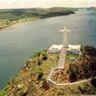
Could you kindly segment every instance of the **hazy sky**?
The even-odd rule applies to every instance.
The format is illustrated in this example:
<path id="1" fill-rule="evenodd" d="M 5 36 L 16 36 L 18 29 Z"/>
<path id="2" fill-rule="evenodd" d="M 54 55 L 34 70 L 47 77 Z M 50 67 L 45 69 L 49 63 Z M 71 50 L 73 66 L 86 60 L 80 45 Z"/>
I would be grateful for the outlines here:
<path id="1" fill-rule="evenodd" d="M 86 7 L 95 6 L 96 8 L 96 0 L 0 0 L 0 9 L 3 8 L 24 8 L 39 7 L 46 7 L 44 8 L 49 7 L 56 7 L 54 6 L 61 7 Z"/>

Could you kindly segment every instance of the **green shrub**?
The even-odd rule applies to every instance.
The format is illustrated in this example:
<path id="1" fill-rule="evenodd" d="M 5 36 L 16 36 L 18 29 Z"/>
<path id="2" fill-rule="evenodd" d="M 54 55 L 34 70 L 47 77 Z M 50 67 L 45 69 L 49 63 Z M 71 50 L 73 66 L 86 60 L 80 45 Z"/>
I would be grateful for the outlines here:
<path id="1" fill-rule="evenodd" d="M 82 50 L 83 54 L 87 55 L 96 56 L 96 48 L 95 48 L 91 46 L 85 46 Z"/>
<path id="2" fill-rule="evenodd" d="M 47 60 L 48 56 L 47 57 L 47 53 L 42 53 L 42 60 Z"/>
<path id="3" fill-rule="evenodd" d="M 37 80 L 41 80 L 42 79 L 44 74 L 42 73 L 44 72 L 40 72 L 38 75 Z"/>
<path id="4" fill-rule="evenodd" d="M 6 92 L 8 85 L 7 86 L 3 88 L 0 92 L 0 96 L 6 96 Z"/>
<path id="5" fill-rule="evenodd" d="M 1 90 L 3 91 L 0 91 L 0 96 L 5 96 L 5 91 Z"/>
<path id="6" fill-rule="evenodd" d="M 37 55 L 38 58 L 41 54 L 41 52 L 38 52 Z"/>
<path id="7" fill-rule="evenodd" d="M 91 80 L 91 84 L 95 87 L 96 87 L 96 78 L 94 78 Z"/>
<path id="8" fill-rule="evenodd" d="M 42 64 L 42 60 L 40 59 L 38 59 L 37 62 L 38 65 L 41 65 Z"/>
<path id="9" fill-rule="evenodd" d="M 78 69 L 77 68 L 74 64 L 70 64 L 68 72 L 69 74 L 69 79 L 72 83 L 73 82 L 77 80 Z"/>

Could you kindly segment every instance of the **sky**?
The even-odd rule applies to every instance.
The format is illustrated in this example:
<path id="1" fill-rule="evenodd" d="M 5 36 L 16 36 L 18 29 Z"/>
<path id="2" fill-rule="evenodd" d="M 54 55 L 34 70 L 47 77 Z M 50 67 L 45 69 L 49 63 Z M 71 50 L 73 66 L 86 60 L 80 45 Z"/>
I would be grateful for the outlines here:
<path id="1" fill-rule="evenodd" d="M 55 7 L 96 7 L 96 0 L 0 0 L 0 9 L 13 8 L 27 8 L 40 7 L 44 8 Z"/>

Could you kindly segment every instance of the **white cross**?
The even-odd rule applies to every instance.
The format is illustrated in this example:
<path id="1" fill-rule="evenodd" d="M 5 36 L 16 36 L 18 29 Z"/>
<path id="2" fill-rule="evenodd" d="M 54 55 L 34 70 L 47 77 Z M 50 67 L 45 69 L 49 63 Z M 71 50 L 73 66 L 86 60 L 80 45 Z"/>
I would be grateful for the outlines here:
<path id="1" fill-rule="evenodd" d="M 62 36 L 64 36 L 63 39 L 63 47 L 65 47 L 65 49 L 68 45 L 68 37 L 67 33 L 72 31 L 70 30 L 65 27 L 63 28 L 65 29 L 60 30 L 61 33 L 62 31 L 64 35 Z"/>

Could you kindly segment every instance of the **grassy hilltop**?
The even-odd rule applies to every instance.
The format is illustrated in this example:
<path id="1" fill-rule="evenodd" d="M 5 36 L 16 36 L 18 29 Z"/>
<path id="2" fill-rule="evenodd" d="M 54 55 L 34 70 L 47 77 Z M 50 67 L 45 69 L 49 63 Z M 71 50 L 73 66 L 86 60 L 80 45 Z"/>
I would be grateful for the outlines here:
<path id="1" fill-rule="evenodd" d="M 57 16 L 65 15 L 74 14 L 74 12 L 78 9 L 72 8 L 65 8 L 59 7 L 56 7 L 47 9 L 43 8 L 37 8 L 23 9 L 0 9 L 0 29 L 1 29 L 16 23 L 29 21 L 39 19 L 50 17 Z"/>
<path id="2" fill-rule="evenodd" d="M 53 80 L 57 82 L 70 83 L 75 83 L 74 85 L 68 84 L 70 85 L 61 86 L 57 86 L 47 81 L 48 76 L 50 69 L 58 64 L 59 54 L 60 53 L 52 54 L 47 53 L 47 50 L 44 50 L 40 52 L 34 54 L 34 55 L 31 60 L 26 61 L 26 65 L 22 69 L 13 79 L 9 81 L 8 85 L 0 92 L 0 96 L 70 96 L 70 94 L 74 96 L 85 95 L 96 95 L 96 57 L 96 48 L 90 46 L 86 46 L 81 48 L 83 49 L 81 50 L 83 54 L 80 56 L 69 53 L 67 54 L 66 59 L 65 66 L 65 70 L 57 70 L 53 75 Z M 77 83 L 77 82 L 81 82 L 82 83 Z M 85 81 L 83 82 L 80 81 Z"/>

